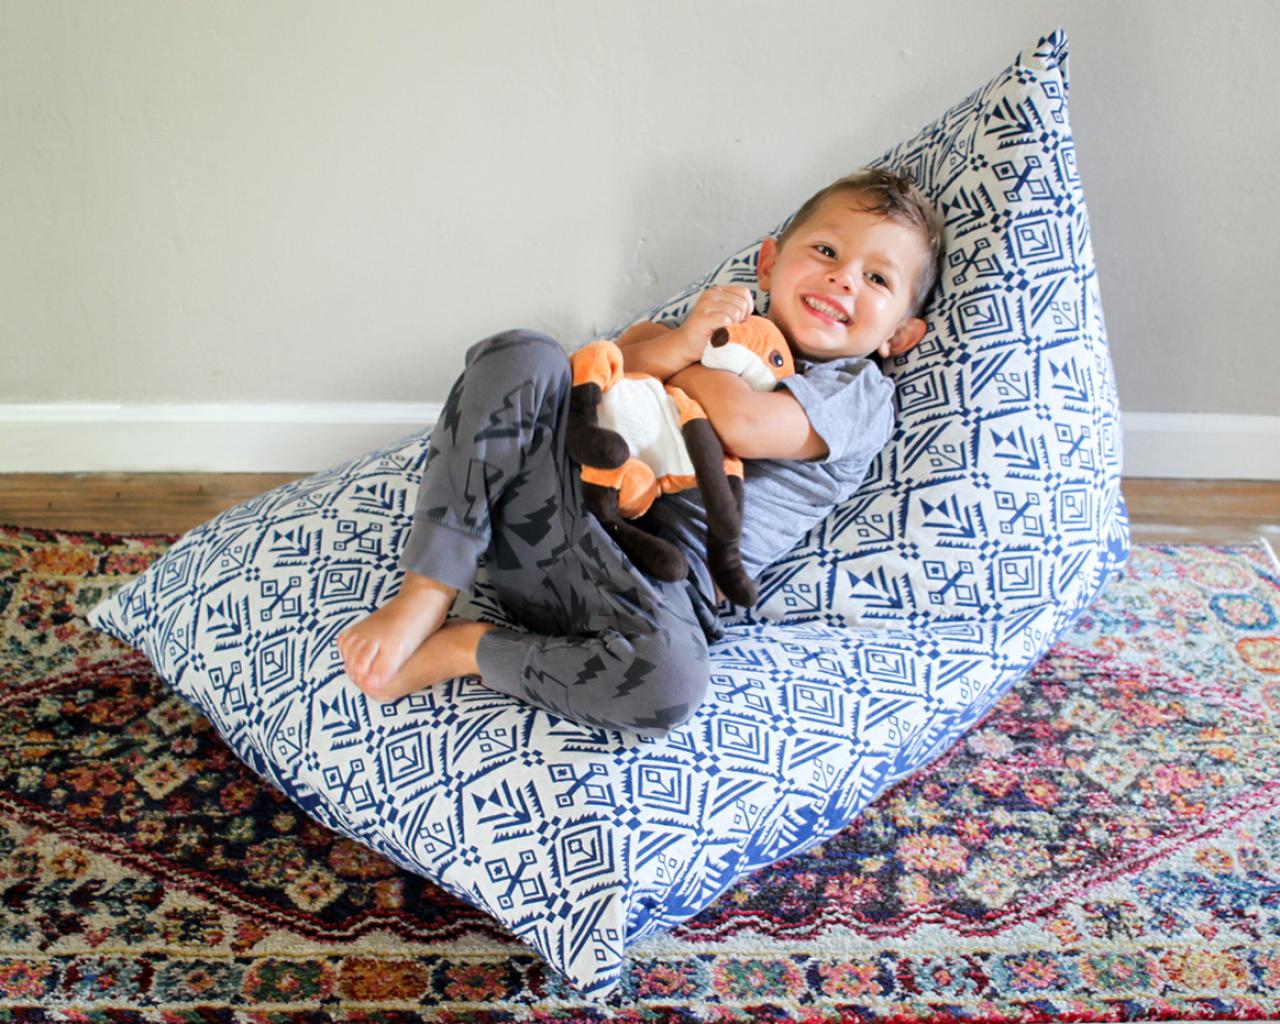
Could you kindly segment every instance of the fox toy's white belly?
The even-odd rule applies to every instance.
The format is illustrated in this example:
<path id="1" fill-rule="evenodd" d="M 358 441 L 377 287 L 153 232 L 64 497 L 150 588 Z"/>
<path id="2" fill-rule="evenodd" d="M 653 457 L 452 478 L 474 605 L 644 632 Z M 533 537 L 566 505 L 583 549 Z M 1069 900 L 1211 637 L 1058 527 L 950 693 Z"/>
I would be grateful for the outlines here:
<path id="1" fill-rule="evenodd" d="M 669 475 L 693 475 L 694 471 L 682 435 L 677 407 L 674 401 L 666 392 L 661 382 L 653 378 L 624 378 L 603 394 L 598 411 L 598 425 L 619 433 L 628 443 L 632 456 L 646 463 L 659 478 Z"/>

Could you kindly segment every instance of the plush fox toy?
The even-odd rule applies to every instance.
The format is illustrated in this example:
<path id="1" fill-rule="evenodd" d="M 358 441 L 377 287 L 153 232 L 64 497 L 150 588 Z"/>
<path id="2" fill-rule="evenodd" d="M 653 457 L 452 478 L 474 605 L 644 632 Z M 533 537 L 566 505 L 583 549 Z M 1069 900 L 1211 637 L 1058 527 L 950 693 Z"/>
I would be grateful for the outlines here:
<path id="1" fill-rule="evenodd" d="M 596 341 L 572 354 L 573 384 L 566 441 L 569 454 L 580 464 L 586 502 L 634 563 L 657 578 L 677 582 L 688 574 L 684 556 L 676 546 L 627 522 L 643 515 L 659 495 L 698 486 L 706 508 L 708 523 L 707 549 L 710 572 L 725 596 L 742 607 L 754 604 L 757 589 L 742 567 L 740 549 L 743 506 L 742 460 L 727 456 L 703 408 L 680 389 L 646 374 L 624 373 L 622 351 L 611 341 Z M 702 356 L 702 365 L 738 373 L 754 390 L 769 391 L 795 371 L 788 345 L 775 323 L 756 315 L 743 322 L 714 331 Z"/>

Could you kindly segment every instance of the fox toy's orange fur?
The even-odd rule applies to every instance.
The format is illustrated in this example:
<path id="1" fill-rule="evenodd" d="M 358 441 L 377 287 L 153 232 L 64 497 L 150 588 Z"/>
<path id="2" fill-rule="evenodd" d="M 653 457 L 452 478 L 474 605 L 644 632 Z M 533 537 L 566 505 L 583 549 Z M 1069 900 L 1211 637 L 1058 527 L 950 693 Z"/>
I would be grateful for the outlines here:
<path id="1" fill-rule="evenodd" d="M 672 545 L 621 522 L 643 516 L 659 495 L 699 486 L 707 509 L 709 564 L 723 592 L 738 604 L 752 603 L 756 588 L 741 570 L 738 546 L 741 531 L 743 466 L 737 457 L 725 453 L 704 409 L 683 391 L 646 374 L 625 373 L 622 351 L 611 341 L 596 341 L 572 354 L 573 392 L 568 439 L 571 454 L 579 462 L 589 504 L 636 563 L 661 579 L 681 579 L 687 569 L 682 555 Z M 763 317 L 753 316 L 742 322 L 713 332 L 703 357 L 703 364 L 739 373 L 754 389 L 769 390 L 795 370 L 789 347 L 775 324 Z"/>
<path id="2" fill-rule="evenodd" d="M 648 459 L 642 445 L 624 433 L 633 454 L 622 466 L 611 469 L 583 465 L 581 474 L 583 481 L 619 490 L 619 514 L 628 519 L 640 517 L 659 494 L 681 491 L 699 485 L 694 471 L 681 472 L 683 460 L 678 452 L 661 451 Z M 754 316 L 743 322 L 718 332 L 711 342 L 712 349 L 733 343 L 747 350 L 768 370 L 775 382 L 794 372 L 794 364 L 785 340 L 772 322 L 763 317 Z M 620 381 L 653 382 L 657 379 L 645 374 L 624 372 L 623 354 L 617 345 L 608 341 L 596 341 L 578 350 L 571 358 L 574 386 L 594 382 L 601 390 L 602 396 L 612 396 Z M 671 423 L 682 429 L 690 420 L 708 417 L 701 405 L 679 388 L 671 385 L 661 385 L 671 404 L 665 410 Z M 726 455 L 723 460 L 724 473 L 741 478 L 743 474 L 742 463 L 736 456 Z"/>

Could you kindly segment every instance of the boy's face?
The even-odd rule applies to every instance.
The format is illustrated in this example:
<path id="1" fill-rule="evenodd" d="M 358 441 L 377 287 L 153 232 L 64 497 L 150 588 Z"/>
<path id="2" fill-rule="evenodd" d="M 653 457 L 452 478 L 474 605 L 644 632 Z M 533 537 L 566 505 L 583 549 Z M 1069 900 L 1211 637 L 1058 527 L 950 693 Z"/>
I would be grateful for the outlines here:
<path id="1" fill-rule="evenodd" d="M 913 289 L 927 258 L 925 245 L 913 228 L 859 208 L 858 195 L 838 192 L 826 198 L 779 250 L 773 237 L 764 241 L 759 258 L 758 277 L 762 289 L 770 294 L 768 317 L 779 327 L 797 355 L 819 361 L 843 356 L 898 355 L 917 345 L 925 332 L 924 320 L 908 316 Z"/>

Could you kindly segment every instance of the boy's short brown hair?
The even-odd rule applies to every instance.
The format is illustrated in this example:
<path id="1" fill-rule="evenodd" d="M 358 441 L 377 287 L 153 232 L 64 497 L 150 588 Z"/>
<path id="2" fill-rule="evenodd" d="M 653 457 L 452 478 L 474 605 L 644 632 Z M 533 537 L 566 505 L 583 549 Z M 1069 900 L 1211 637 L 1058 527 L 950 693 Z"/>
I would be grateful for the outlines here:
<path id="1" fill-rule="evenodd" d="M 864 203 L 863 209 L 916 229 L 925 247 L 927 257 L 913 291 L 908 315 L 920 315 L 939 276 L 942 258 L 943 220 L 933 204 L 908 174 L 897 170 L 867 167 L 837 180 L 811 196 L 800 208 L 777 239 L 777 245 L 780 250 L 789 238 L 815 211 L 821 202 L 833 193 L 844 192 L 855 193 Z"/>

